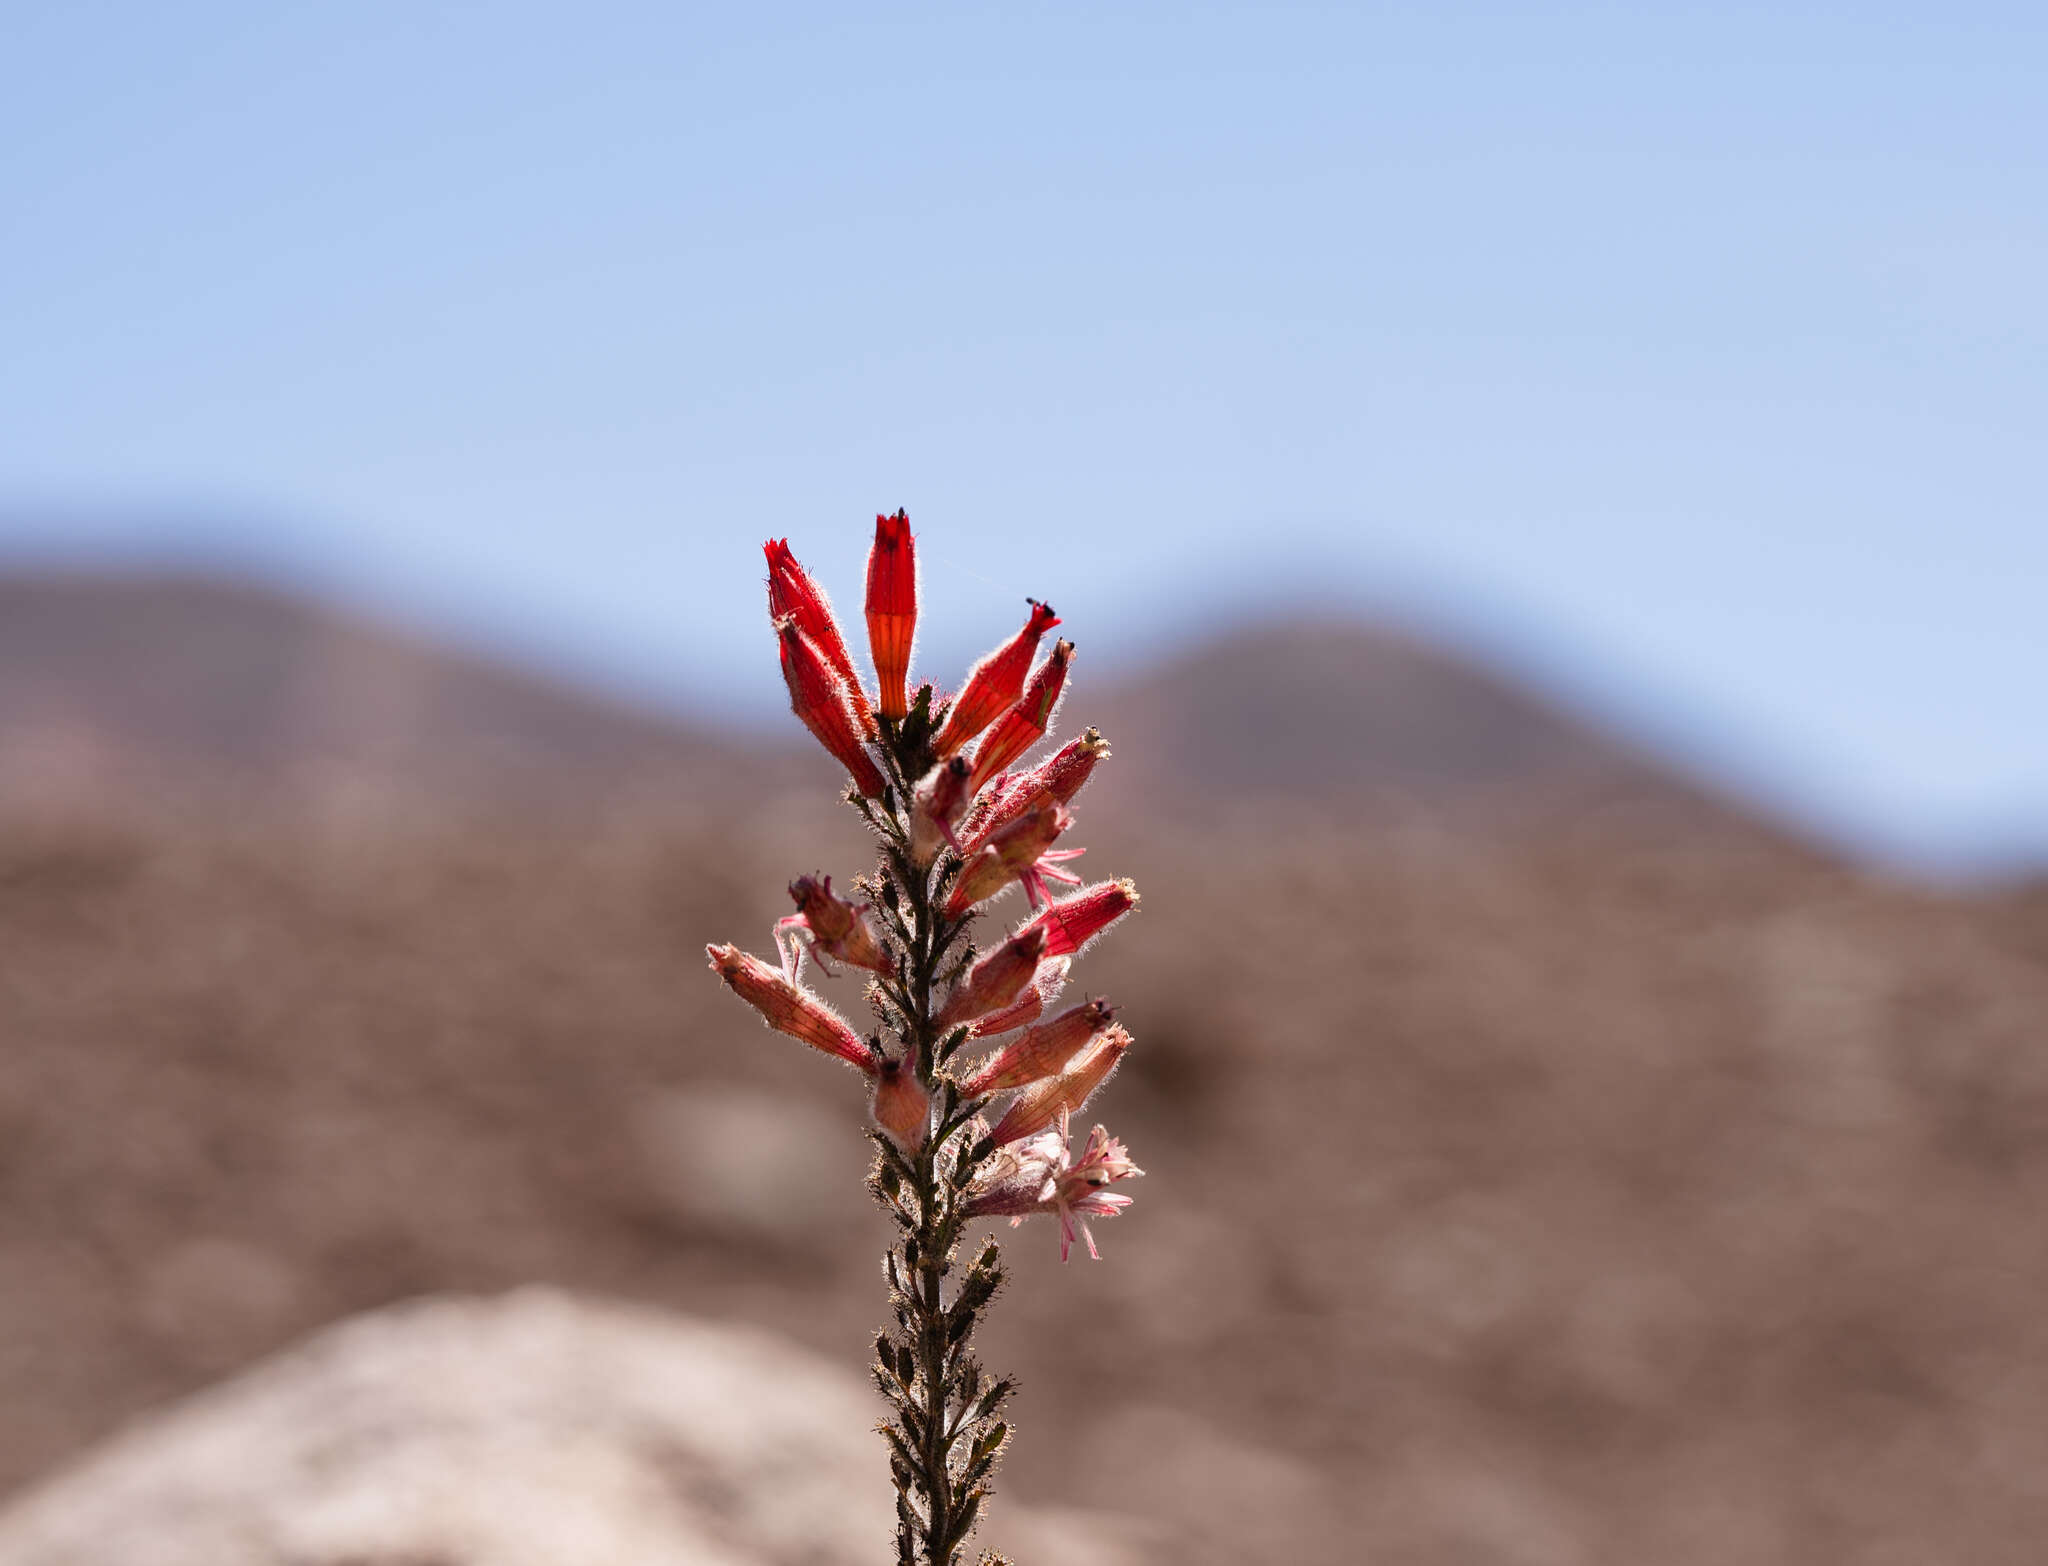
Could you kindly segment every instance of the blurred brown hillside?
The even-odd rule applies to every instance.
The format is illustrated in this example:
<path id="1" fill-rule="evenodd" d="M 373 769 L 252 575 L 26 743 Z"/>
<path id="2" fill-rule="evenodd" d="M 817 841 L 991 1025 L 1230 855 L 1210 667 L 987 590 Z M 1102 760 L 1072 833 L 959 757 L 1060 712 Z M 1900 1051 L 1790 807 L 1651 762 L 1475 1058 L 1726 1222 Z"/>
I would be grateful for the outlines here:
<path id="1" fill-rule="evenodd" d="M 1079 805 L 1089 871 L 1138 877 L 1144 911 L 1075 977 L 1121 1004 L 1139 1042 L 1104 1112 L 1149 1172 L 1130 1217 L 1099 1227 L 1106 1260 L 1059 1268 L 1051 1234 L 1026 1227 L 987 1356 L 1025 1376 L 1013 1493 L 1147 1518 L 1164 1561 L 2035 1562 L 2048 1510 L 2048 902 L 2036 891 L 1973 898 L 1899 886 L 1792 840 L 1491 676 L 1392 636 L 1326 624 L 1253 632 L 1112 690 L 1078 672 L 1062 726 L 1100 725 L 1117 751 Z M 0 1482 L 46 1473 L 129 1415 L 217 1377 L 339 1315 L 407 1295 L 543 1280 L 751 1321 L 854 1364 L 882 1313 L 855 1079 L 753 1024 L 702 967 L 707 939 L 766 946 L 791 873 L 861 869 L 867 848 L 822 755 L 691 730 L 245 588 L 45 576 L 0 584 Z"/>

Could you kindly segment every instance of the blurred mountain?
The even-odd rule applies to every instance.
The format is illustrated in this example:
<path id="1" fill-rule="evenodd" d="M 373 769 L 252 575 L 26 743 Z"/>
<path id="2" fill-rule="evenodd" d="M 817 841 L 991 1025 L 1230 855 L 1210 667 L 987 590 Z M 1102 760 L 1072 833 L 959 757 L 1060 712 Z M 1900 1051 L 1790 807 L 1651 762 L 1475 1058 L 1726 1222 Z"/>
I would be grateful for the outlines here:
<path id="1" fill-rule="evenodd" d="M 1311 626 L 1251 632 L 1112 690 L 1078 678 L 1061 726 L 1101 725 L 1117 750 L 1079 802 L 1089 872 L 1137 877 L 1143 910 L 1076 971 L 1076 991 L 1112 995 L 1138 1040 L 1101 1110 L 1147 1171 L 1130 1214 L 1100 1228 L 1105 1260 L 1062 1268 L 1042 1227 L 1003 1232 L 1014 1267 L 985 1356 L 1023 1375 L 1017 1444 L 988 1539 L 1003 1544 L 1006 1506 L 1048 1502 L 1142 1517 L 1167 1561 L 1390 1559 L 1413 1563 L 2036 1561 L 2048 1526 L 2048 1234 L 2048 906 L 2036 888 L 1972 898 L 1901 885 L 1793 842 L 1455 660 L 1365 631 Z M 544 1282 L 762 1326 L 857 1367 L 883 1314 L 857 1080 L 751 1020 L 702 967 L 706 940 L 766 945 L 792 872 L 861 869 L 871 841 L 830 799 L 839 775 L 812 747 L 755 751 L 268 600 L 177 585 L 162 602 L 245 605 L 231 658 L 180 613 L 123 615 L 104 583 L 10 589 L 0 731 L 0 1480 L 47 1474 L 131 1415 L 185 1395 L 332 1320 L 411 1295 Z M 319 648 L 353 639 L 341 699 L 323 695 Z M 170 814 L 146 809 L 171 773 L 238 779 L 187 788 Z M 827 988 L 851 1015 L 864 1003 L 846 978 Z"/>
<path id="2" fill-rule="evenodd" d="M 196 578 L 0 574 L 0 794 L 119 797 L 231 788 L 252 804 L 318 803 L 340 794 L 487 809 L 586 806 L 632 795 L 742 798 L 828 774 L 806 748 L 735 737 L 447 649 L 267 588 Z M 1463 826 L 1545 824 L 1596 813 L 1725 830 L 1741 815 L 1622 743 L 1471 664 L 1388 631 L 1349 623 L 1253 626 L 1088 695 L 1087 710 L 1124 753 L 1109 799 L 1184 813 L 1241 813 L 1277 805 L 1346 817 L 1362 810 L 1455 817 Z"/>
<path id="3" fill-rule="evenodd" d="M 423 641 L 262 586 L 199 578 L 68 574 L 0 575 L 0 793 L 116 799 L 230 789 L 258 803 L 314 802 L 350 791 L 386 799 L 462 798 L 467 808 L 524 808 L 617 799 L 622 793 L 692 786 L 713 777 L 750 779 L 773 747 L 738 747 L 715 733 Z"/>

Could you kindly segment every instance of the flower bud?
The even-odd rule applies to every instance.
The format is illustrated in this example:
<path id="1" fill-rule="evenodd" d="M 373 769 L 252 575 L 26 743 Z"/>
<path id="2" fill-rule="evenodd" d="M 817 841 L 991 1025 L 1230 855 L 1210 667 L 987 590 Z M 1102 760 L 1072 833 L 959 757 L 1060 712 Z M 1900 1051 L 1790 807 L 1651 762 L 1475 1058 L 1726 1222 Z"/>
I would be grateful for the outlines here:
<path id="1" fill-rule="evenodd" d="M 758 1011 L 769 1026 L 871 1074 L 877 1069 L 872 1053 L 847 1022 L 821 999 L 787 979 L 778 969 L 730 944 L 706 946 L 711 966 L 739 996 Z"/>
<path id="2" fill-rule="evenodd" d="M 1093 883 L 1071 897 L 1053 903 L 1019 930 L 1019 934 L 1038 928 L 1046 932 L 1046 956 L 1069 956 L 1077 954 L 1110 926 L 1135 909 L 1140 899 L 1134 884 L 1128 878 L 1112 882 Z"/>
<path id="3" fill-rule="evenodd" d="M 1092 774 L 1097 764 L 1111 754 L 1108 743 L 1092 726 L 1079 738 L 1070 742 L 1040 765 L 1024 775 L 1023 783 L 1036 788 L 1042 788 L 1062 803 L 1070 803 Z"/>
<path id="4" fill-rule="evenodd" d="M 913 1154 L 922 1146 L 929 1131 L 930 1097 L 918 1079 L 914 1051 L 902 1061 L 882 1061 L 874 1075 L 871 1112 L 875 1121 L 904 1152 Z"/>
<path id="5" fill-rule="evenodd" d="M 1030 599 L 1031 612 L 1026 624 L 1011 641 L 983 658 L 973 667 L 959 695 L 955 699 L 934 743 L 935 755 L 949 756 L 991 724 L 1020 699 L 1032 659 L 1043 633 L 1061 622 L 1051 607 Z"/>
<path id="6" fill-rule="evenodd" d="M 971 768 L 964 758 L 956 756 L 935 766 L 913 789 L 912 835 L 911 844 L 914 858 L 920 865 L 929 865 L 942 840 L 957 844 L 954 826 L 966 808 L 971 796 L 968 787 Z"/>
<path id="7" fill-rule="evenodd" d="M 1062 638 L 1032 677 L 1023 695 L 984 736 L 975 752 L 969 793 L 977 792 L 982 785 L 1043 738 L 1051 725 L 1074 653 L 1074 645 Z"/>
<path id="8" fill-rule="evenodd" d="M 941 1008 L 934 1021 L 941 1030 L 957 1026 L 1008 1005 L 1032 981 L 1042 957 L 1046 938 L 1043 931 L 1019 932 L 974 963 Z"/>
<path id="9" fill-rule="evenodd" d="M 895 970 L 863 915 L 863 906 L 850 903 L 831 892 L 831 877 L 815 878 L 803 875 L 789 885 L 789 892 L 798 909 L 798 918 L 819 952 L 847 964 L 887 975 Z"/>
<path id="10" fill-rule="evenodd" d="M 978 1039 L 993 1037 L 1034 1022 L 1064 987 L 1072 959 L 1062 957 L 1041 962 L 1029 986 L 1010 1005 L 977 1019 L 970 1029 L 971 1036 Z"/>
<path id="11" fill-rule="evenodd" d="M 1120 1025 L 1111 1024 L 1057 1075 L 1025 1087 L 1012 1102 L 991 1136 L 999 1146 L 1041 1133 L 1066 1114 L 1078 1112 L 1115 1069 L 1132 1042 L 1130 1034 Z"/>
<path id="12" fill-rule="evenodd" d="M 877 515 L 875 539 L 868 557 L 865 610 L 872 656 L 878 680 L 879 710 L 884 717 L 901 720 L 907 713 L 907 676 L 912 653 L 918 610 L 914 541 L 906 514 L 900 510 L 893 516 Z"/>
<path id="13" fill-rule="evenodd" d="M 793 711 L 823 746 L 851 772 L 857 790 L 870 799 L 882 795 L 886 785 L 878 767 L 866 750 L 847 699 L 847 687 L 836 678 L 815 643 L 802 631 L 795 614 L 778 621 L 783 669 Z"/>
<path id="14" fill-rule="evenodd" d="M 1096 1035 L 1111 1025 L 1116 1010 L 1104 999 L 1095 999 L 1069 1009 L 1052 1020 L 1030 1028 L 978 1064 L 960 1084 L 963 1095 L 978 1096 L 1018 1088 L 1061 1072 Z"/>
<path id="15" fill-rule="evenodd" d="M 785 540 L 771 540 L 764 546 L 769 568 L 769 604 L 771 620 L 779 625 L 784 618 L 793 617 L 799 629 L 815 646 L 836 681 L 846 687 L 846 702 L 863 737 L 873 737 L 876 731 L 871 711 L 841 630 L 824 591 L 795 559 Z"/>

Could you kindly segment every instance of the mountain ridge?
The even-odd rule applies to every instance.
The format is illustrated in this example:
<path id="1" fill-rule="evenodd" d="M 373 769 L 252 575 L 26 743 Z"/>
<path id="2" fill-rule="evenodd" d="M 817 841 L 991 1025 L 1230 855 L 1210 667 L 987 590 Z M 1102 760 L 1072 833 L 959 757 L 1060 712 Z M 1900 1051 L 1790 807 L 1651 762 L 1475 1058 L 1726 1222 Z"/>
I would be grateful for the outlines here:
<path id="1" fill-rule="evenodd" d="M 115 800 L 234 787 L 251 804 L 288 805 L 341 787 L 453 809 L 573 807 L 638 794 L 732 795 L 805 784 L 827 769 L 795 737 L 768 737 L 626 699 L 550 671 L 521 665 L 271 585 L 207 575 L 19 569 L 0 573 L 0 802 Z M 1125 758 L 1092 799 L 1197 818 L 1275 804 L 1325 813 L 1421 814 L 1471 826 L 1649 816 L 1673 828 L 1772 831 L 1763 810 L 1725 799 L 1619 736 L 1472 659 L 1397 630 L 1325 615 L 1297 623 L 1249 622 L 1103 685 L 1088 684 L 1085 664 L 1062 713 L 1064 731 L 1100 726 Z"/>

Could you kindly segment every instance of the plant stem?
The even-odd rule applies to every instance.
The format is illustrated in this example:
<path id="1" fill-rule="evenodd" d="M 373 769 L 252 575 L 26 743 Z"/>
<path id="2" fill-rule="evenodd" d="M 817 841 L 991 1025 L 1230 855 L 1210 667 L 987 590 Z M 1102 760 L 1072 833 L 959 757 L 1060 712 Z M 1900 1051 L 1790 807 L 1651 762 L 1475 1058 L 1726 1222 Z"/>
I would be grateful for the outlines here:
<path id="1" fill-rule="evenodd" d="M 988 1240 L 949 1301 L 946 1287 L 963 1223 L 962 1204 L 987 1150 L 966 1145 L 978 1100 L 963 1104 L 944 1066 L 965 1038 L 964 1028 L 942 1035 L 934 1023 L 933 993 L 947 956 L 967 921 L 947 921 L 939 909 L 956 865 L 944 857 L 934 871 L 916 864 L 910 850 L 910 779 L 929 767 L 928 731 L 916 715 L 901 726 L 885 722 L 883 748 L 894 778 L 881 812 L 870 815 L 890 842 L 879 873 L 889 949 L 897 958 L 897 983 L 882 988 L 897 1016 L 897 1037 L 933 1107 L 928 1135 L 911 1156 L 877 1132 L 878 1158 L 870 1183 L 900 1232 L 885 1261 L 898 1331 L 878 1336 L 875 1379 L 897 1416 L 886 1428 L 897 1495 L 899 1566 L 956 1566 L 988 1493 L 987 1479 L 1008 1433 L 996 1416 L 1011 1387 L 1007 1380 L 985 1387 L 972 1350 L 972 1330 L 1002 1277 L 998 1246 Z"/>

